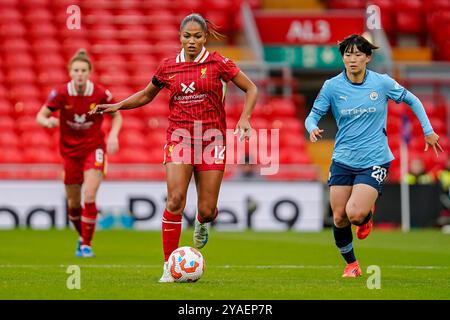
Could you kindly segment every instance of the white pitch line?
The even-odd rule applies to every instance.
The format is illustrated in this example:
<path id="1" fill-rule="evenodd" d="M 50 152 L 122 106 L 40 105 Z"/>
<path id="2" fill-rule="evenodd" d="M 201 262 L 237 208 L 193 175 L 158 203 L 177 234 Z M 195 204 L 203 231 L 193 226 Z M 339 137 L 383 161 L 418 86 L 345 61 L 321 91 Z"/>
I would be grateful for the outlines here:
<path id="1" fill-rule="evenodd" d="M 208 268 L 235 269 L 327 269 L 340 268 L 342 265 L 209 265 Z M 163 264 L 151 265 L 135 265 L 105 264 L 72 264 L 84 268 L 94 268 L 117 269 L 131 268 L 140 269 L 146 269 L 161 268 Z M 69 264 L 65 265 L 51 265 L 29 264 L 1 264 L 0 268 L 8 269 L 19 268 L 54 268 L 56 267 L 65 268 L 69 266 Z M 389 265 L 387 266 L 380 266 L 381 268 L 398 269 L 417 269 L 421 270 L 444 269 L 449 269 L 450 266 L 424 266 L 402 265 Z"/>

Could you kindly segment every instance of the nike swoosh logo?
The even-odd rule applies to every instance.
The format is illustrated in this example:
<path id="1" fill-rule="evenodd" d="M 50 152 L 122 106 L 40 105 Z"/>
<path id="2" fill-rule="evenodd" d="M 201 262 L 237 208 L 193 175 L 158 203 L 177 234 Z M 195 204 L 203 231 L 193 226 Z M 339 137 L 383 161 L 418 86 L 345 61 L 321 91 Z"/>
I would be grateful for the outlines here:
<path id="1" fill-rule="evenodd" d="M 169 80 L 177 76 L 175 75 L 170 76 L 168 78 Z"/>
<path id="2" fill-rule="evenodd" d="M 175 231 L 175 229 L 165 229 L 162 231 Z"/>

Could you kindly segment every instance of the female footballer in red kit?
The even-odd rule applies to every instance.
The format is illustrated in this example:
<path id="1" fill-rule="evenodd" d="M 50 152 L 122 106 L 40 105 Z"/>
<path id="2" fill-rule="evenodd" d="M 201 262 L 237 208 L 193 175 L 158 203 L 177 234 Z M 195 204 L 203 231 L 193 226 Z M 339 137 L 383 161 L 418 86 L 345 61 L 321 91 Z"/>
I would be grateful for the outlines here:
<path id="1" fill-rule="evenodd" d="M 103 87 L 90 81 L 89 77 L 92 69 L 92 64 L 85 50 L 80 48 L 68 64 L 69 74 L 72 80 L 52 90 L 47 101 L 37 114 L 36 120 L 41 127 L 52 128 L 60 126 L 60 152 L 63 159 L 65 189 L 68 202 L 68 216 L 78 233 L 80 237 L 77 243 L 76 256 L 81 257 L 91 257 L 95 256 L 90 245 L 94 234 L 97 214 L 96 201 L 96 195 L 104 175 L 106 164 L 106 153 L 115 153 L 119 149 L 118 136 L 122 123 L 122 118 L 119 112 L 111 113 L 112 123 L 108 138 L 105 145 L 105 135 L 101 128 L 103 119 L 103 115 L 89 114 L 96 104 L 111 102 L 112 98 L 110 92 Z M 52 116 L 52 112 L 60 111 L 59 118 Z M 84 207 L 80 203 L 83 189 Z"/>
<path id="2" fill-rule="evenodd" d="M 172 282 L 173 280 L 167 267 L 168 256 L 178 247 L 182 223 L 182 213 L 185 207 L 188 187 L 193 173 L 197 190 L 197 212 L 195 221 L 194 244 L 196 248 L 201 248 L 208 242 L 208 225 L 216 218 L 218 197 L 225 167 L 226 125 L 226 117 L 224 103 L 227 82 L 231 81 L 245 93 L 245 105 L 236 127 L 235 133 L 239 133 L 241 140 L 249 138 L 251 131 L 249 120 L 257 98 L 257 87 L 232 61 L 215 52 L 208 52 L 204 46 L 208 36 L 221 37 L 215 26 L 198 14 L 193 13 L 185 17 L 180 26 L 180 40 L 182 48 L 179 54 L 166 58 L 161 62 L 148 86 L 143 90 L 116 104 L 98 105 L 91 113 L 100 114 L 141 107 L 152 101 L 161 89 L 166 88 L 170 91 L 169 107 L 170 111 L 166 145 L 164 149 L 164 161 L 166 169 L 167 193 L 166 207 L 162 219 L 162 237 L 164 257 L 164 269 L 160 282 Z"/>

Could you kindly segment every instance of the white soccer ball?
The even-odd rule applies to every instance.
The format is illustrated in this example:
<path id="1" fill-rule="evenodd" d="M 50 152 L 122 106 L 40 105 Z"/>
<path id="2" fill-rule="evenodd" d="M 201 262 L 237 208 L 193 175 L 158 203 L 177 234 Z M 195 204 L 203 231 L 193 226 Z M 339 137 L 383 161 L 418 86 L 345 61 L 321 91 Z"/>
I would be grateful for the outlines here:
<path id="1" fill-rule="evenodd" d="M 205 270 L 205 261 L 201 253 L 197 249 L 187 246 L 183 246 L 185 247 L 180 247 L 173 251 L 168 260 L 168 266 L 170 273 L 173 278 L 175 282 L 194 282 L 200 279 L 203 274 Z"/>

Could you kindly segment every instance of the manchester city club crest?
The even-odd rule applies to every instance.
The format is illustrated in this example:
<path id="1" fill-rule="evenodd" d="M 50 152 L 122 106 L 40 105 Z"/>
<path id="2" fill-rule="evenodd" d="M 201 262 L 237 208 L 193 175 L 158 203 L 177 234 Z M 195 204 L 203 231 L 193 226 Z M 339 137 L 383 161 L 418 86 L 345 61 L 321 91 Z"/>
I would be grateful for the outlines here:
<path id="1" fill-rule="evenodd" d="M 377 100 L 378 97 L 378 93 L 375 91 L 374 91 L 370 93 L 370 98 L 372 101 Z"/>

